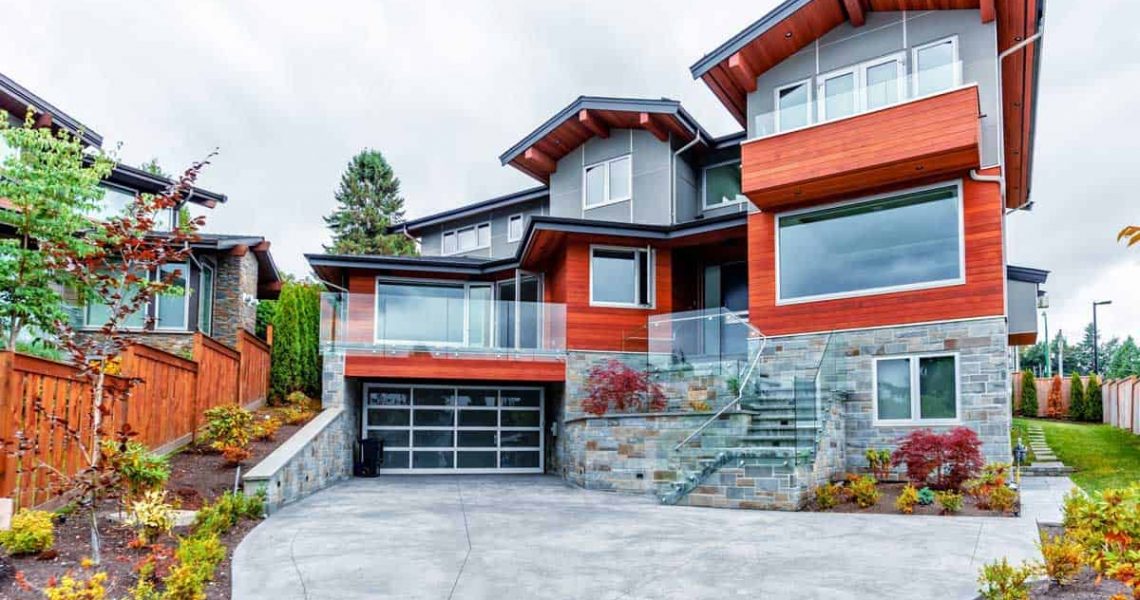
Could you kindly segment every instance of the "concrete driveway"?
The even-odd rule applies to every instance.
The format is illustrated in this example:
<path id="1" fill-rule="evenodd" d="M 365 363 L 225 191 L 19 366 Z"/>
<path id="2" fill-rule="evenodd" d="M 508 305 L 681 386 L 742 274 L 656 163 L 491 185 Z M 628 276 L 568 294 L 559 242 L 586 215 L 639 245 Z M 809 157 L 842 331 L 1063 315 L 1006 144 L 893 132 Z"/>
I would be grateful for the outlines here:
<path id="1" fill-rule="evenodd" d="M 1056 502 L 1070 484 L 1063 478 L 1025 486 L 1028 514 L 1020 518 L 958 518 L 841 514 L 786 513 L 660 506 L 648 498 L 579 490 L 548 476 L 387 477 L 346 482 L 284 509 L 257 527 L 236 550 L 233 565 L 234 600 L 395 598 L 406 599 L 549 599 L 794 598 L 972 598 L 979 565 L 1002 555 L 1018 560 L 1035 556 L 1035 518 L 1057 519 Z"/>

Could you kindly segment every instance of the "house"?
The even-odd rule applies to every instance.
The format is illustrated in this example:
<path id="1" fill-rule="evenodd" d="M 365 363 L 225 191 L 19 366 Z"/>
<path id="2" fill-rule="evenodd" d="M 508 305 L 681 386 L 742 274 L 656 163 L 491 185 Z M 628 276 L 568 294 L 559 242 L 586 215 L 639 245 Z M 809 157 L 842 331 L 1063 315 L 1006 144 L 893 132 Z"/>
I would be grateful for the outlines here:
<path id="1" fill-rule="evenodd" d="M 1038 0 L 869 1 L 863 0 L 787 0 L 695 63 L 691 74 L 705 83 L 744 130 L 714 138 L 676 100 L 579 97 L 505 151 L 499 160 L 533 178 L 538 186 L 403 223 L 394 229 L 421 241 L 422 257 L 307 255 L 313 270 L 327 285 L 322 326 L 326 375 L 325 404 L 343 410 L 349 436 L 383 440 L 383 472 L 439 473 L 554 472 L 586 488 L 655 493 L 665 502 L 753 508 L 796 508 L 814 485 L 864 465 L 863 450 L 892 447 L 909 430 L 966 426 L 978 433 L 989 461 L 1010 461 L 1010 345 L 1034 343 L 1036 298 L 1047 272 L 1007 265 L 1005 223 L 1028 209 L 1043 6 Z M 665 395 L 664 407 L 596 415 L 584 409 L 592 370 L 628 369 L 645 374 Z"/>
<path id="2" fill-rule="evenodd" d="M 191 244 L 194 252 L 186 265 L 165 265 L 163 274 L 151 274 L 156 278 L 177 271 L 175 282 L 181 293 L 161 296 L 151 301 L 128 325 L 138 328 L 138 338 L 146 344 L 180 355 L 190 355 L 195 332 L 202 332 L 232 347 L 236 346 L 240 329 L 254 332 L 257 300 L 275 298 L 280 290 L 281 279 L 269 250 L 270 242 L 261 236 L 201 233 Z M 91 129 L 9 78 L 0 73 L 0 110 L 7 112 L 10 125 L 21 125 L 24 121 L 20 116 L 31 110 L 38 126 L 64 130 L 76 135 L 88 147 L 100 148 L 104 139 Z M 121 212 L 139 193 L 158 194 L 173 184 L 170 178 L 119 162 L 102 184 L 105 192 L 101 213 L 90 215 L 95 220 Z M 106 308 L 98 304 L 85 302 L 71 294 L 73 320 L 79 327 L 95 331 L 105 323 Z M 184 202 L 211 209 L 227 202 L 226 195 L 195 187 Z M 183 206 L 178 206 L 160 218 L 154 234 L 159 237 L 176 225 Z M 0 210 L 12 210 L 11 204 L 0 204 Z M 153 324 L 146 326 L 147 317 L 153 318 Z M 6 232 L 0 225 L 0 236 Z"/>

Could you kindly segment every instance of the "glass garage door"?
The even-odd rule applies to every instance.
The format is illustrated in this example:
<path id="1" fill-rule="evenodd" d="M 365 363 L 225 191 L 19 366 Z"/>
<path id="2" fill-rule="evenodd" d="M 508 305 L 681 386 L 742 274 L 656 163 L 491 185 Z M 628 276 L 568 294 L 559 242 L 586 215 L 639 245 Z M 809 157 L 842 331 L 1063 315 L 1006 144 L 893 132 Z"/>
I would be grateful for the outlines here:
<path id="1" fill-rule="evenodd" d="M 365 386 L 363 433 L 364 437 L 384 440 L 384 464 L 381 472 L 451 473 L 460 472 L 502 472 L 541 473 L 543 462 L 543 392 L 542 388 L 490 387 L 396 386 L 374 384 Z"/>

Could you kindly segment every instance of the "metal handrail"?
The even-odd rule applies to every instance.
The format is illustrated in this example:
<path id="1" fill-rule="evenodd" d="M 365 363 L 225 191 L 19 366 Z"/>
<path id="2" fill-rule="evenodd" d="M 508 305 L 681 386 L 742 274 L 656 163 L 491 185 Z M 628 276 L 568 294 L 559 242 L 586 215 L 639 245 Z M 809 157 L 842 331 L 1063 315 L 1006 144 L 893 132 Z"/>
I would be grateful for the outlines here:
<path id="1" fill-rule="evenodd" d="M 748 383 L 751 378 L 766 345 L 767 339 L 765 335 L 746 321 L 741 320 L 734 312 L 724 311 L 721 315 L 729 315 L 738 322 L 753 331 L 748 340 L 759 340 L 759 347 L 749 364 L 739 384 L 738 396 L 724 406 L 700 425 L 678 444 L 674 446 L 673 451 L 677 452 L 725 413 L 739 404 L 743 397 Z"/>

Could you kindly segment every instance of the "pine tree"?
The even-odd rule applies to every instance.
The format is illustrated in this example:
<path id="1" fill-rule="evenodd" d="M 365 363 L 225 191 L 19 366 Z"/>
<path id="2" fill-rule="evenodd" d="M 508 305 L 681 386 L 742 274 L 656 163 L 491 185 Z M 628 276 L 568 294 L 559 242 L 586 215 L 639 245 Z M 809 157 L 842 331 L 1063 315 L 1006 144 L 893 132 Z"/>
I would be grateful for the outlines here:
<path id="1" fill-rule="evenodd" d="M 1074 370 L 1071 374 L 1070 381 L 1070 400 L 1068 412 L 1069 418 L 1073 420 L 1082 420 L 1084 412 L 1084 402 L 1085 394 L 1083 382 L 1078 372 Z"/>
<path id="2" fill-rule="evenodd" d="M 1140 348 L 1138 348 L 1132 336 L 1128 336 L 1116 349 L 1108 360 L 1107 377 L 1111 379 L 1124 378 L 1135 375 L 1140 375 Z"/>
<path id="3" fill-rule="evenodd" d="M 1034 417 L 1038 416 L 1038 405 L 1036 385 L 1036 381 L 1032 371 L 1027 369 L 1022 372 L 1021 381 L 1022 385 L 1021 396 L 1021 400 L 1019 408 L 1019 414 L 1028 417 Z"/>
<path id="4" fill-rule="evenodd" d="M 1091 374 L 1088 380 L 1088 384 L 1085 392 L 1083 406 L 1083 417 L 1085 421 L 1094 422 L 1098 423 L 1103 421 L 1103 402 L 1099 378 L 1096 374 Z"/>
<path id="5" fill-rule="evenodd" d="M 338 206 L 331 215 L 324 217 L 325 222 L 332 232 L 333 245 L 324 247 L 326 251 L 341 254 L 366 255 L 414 255 L 418 252 L 415 242 L 401 233 L 386 234 L 387 227 L 404 220 L 404 200 L 400 193 L 400 181 L 379 150 L 364 149 L 350 160 L 342 176 L 335 196 Z"/>

